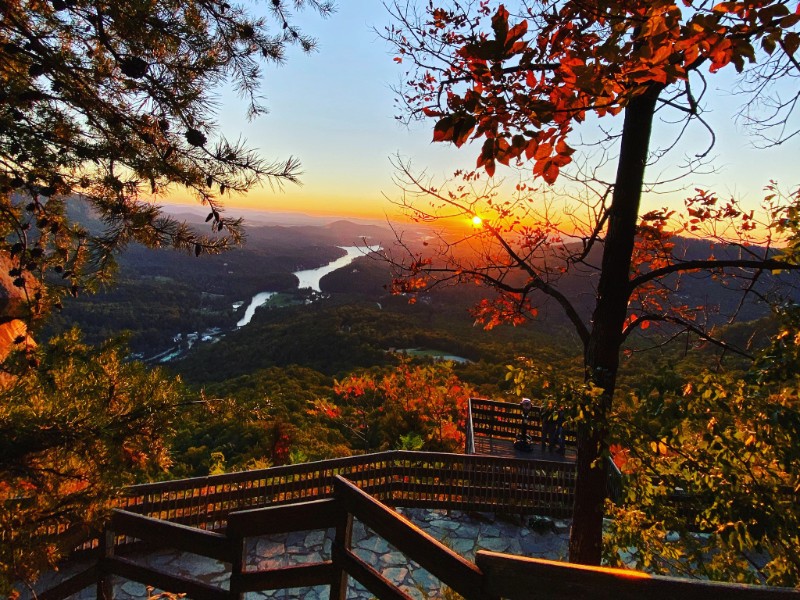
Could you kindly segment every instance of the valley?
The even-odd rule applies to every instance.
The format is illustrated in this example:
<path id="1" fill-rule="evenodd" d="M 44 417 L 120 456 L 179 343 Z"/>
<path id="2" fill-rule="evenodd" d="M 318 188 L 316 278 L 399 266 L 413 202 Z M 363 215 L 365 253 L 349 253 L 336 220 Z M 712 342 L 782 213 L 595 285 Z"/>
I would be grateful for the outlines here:
<path id="1" fill-rule="evenodd" d="M 197 257 L 133 246 L 120 256 L 117 284 L 101 293 L 70 300 L 46 327 L 52 335 L 76 325 L 93 344 L 124 333 L 134 357 L 182 378 L 189 404 L 181 413 L 172 445 L 171 477 L 196 476 L 218 471 L 335 457 L 371 449 L 416 448 L 460 451 L 462 440 L 457 426 L 448 440 L 432 438 L 432 424 L 415 414 L 401 412 L 381 388 L 398 377 L 415 377 L 443 389 L 456 384 L 470 395 L 519 401 L 514 382 L 508 378 L 509 365 L 519 368 L 526 356 L 544 375 L 524 392 L 538 399 L 548 398 L 548 386 L 574 386 L 582 382 L 581 343 L 566 319 L 552 303 L 542 303 L 537 319 L 515 327 L 502 326 L 486 331 L 469 312 L 485 291 L 472 284 L 432 289 L 410 302 L 408 296 L 391 294 L 391 267 L 368 249 L 392 251 L 396 233 L 388 227 L 344 221 L 305 223 L 297 225 L 255 224 L 247 228 L 247 245 L 217 256 Z M 686 337 L 664 345 L 672 333 L 652 332 L 631 338 L 621 389 L 638 394 L 678 392 L 687 374 L 698 372 L 703 363 L 687 352 Z M 749 308 L 759 325 L 744 323 L 727 328 L 727 336 L 738 343 L 763 344 L 775 327 L 764 321 L 766 306 Z M 564 282 L 576 298 L 591 297 L 591 280 L 576 278 Z M 700 280 L 681 289 L 688 302 L 701 302 L 706 291 Z M 422 247 L 429 238 L 425 230 L 414 230 L 404 238 L 407 248 Z M 451 400 L 447 419 L 456 424 L 464 417 L 462 408 Z M 722 355 L 711 344 L 699 349 L 711 364 Z M 349 395 L 350 386 L 372 388 L 369 398 Z M 725 362 L 733 370 L 747 365 L 728 355 Z"/>

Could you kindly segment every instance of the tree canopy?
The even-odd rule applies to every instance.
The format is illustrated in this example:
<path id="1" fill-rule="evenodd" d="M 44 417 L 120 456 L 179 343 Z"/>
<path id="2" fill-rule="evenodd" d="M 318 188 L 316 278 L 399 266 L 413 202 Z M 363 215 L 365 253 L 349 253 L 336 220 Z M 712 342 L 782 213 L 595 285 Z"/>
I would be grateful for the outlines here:
<path id="1" fill-rule="evenodd" d="M 274 185 L 297 180 L 300 165 L 295 158 L 267 161 L 241 139 L 232 141 L 221 135 L 216 124 L 214 98 L 221 86 L 231 86 L 247 99 L 251 118 L 264 111 L 258 97 L 262 63 L 283 63 L 287 46 L 296 45 L 310 52 L 316 43 L 293 24 L 291 9 L 313 8 L 325 16 L 334 9 L 326 0 L 302 0 L 292 4 L 279 0 L 267 4 L 264 16 L 255 16 L 242 7 L 218 0 L 117 2 L 57 1 L 6 1 L 0 20 L 0 218 L 5 253 L 14 257 L 14 285 L 28 288 L 26 273 L 50 285 L 29 291 L 30 313 L 39 314 L 57 292 L 75 293 L 108 269 L 113 252 L 134 241 L 150 246 L 170 246 L 195 252 L 215 252 L 240 239 L 240 221 L 222 216 L 222 196 L 243 191 L 264 180 Z M 181 187 L 209 208 L 209 233 L 204 236 L 162 213 L 154 200 Z M 81 198 L 102 221 L 101 229 L 92 231 L 70 219 L 64 201 L 70 196 Z"/>
<path id="2" fill-rule="evenodd" d="M 399 203 L 420 220 L 454 217 L 476 219 L 472 232 L 395 257 L 398 291 L 415 293 L 441 283 L 473 281 L 495 292 L 476 309 L 476 316 L 490 325 L 521 321 L 536 315 L 536 296 L 546 296 L 566 314 L 582 341 L 587 393 L 579 408 L 577 488 L 570 547 L 571 561 L 600 563 L 605 471 L 611 409 L 623 345 L 630 334 L 661 322 L 668 336 L 684 329 L 715 342 L 706 306 L 685 306 L 677 293 L 682 279 L 708 274 L 728 283 L 736 276 L 742 296 L 758 292 L 757 283 L 767 273 L 798 268 L 792 252 L 777 257 L 775 246 L 794 246 L 793 219 L 800 194 L 770 186 L 760 216 L 705 189 L 690 195 L 682 215 L 669 208 L 643 213 L 640 207 L 647 165 L 659 155 L 649 143 L 656 111 L 675 110 L 680 132 L 690 121 L 703 124 L 702 109 L 706 78 L 723 69 L 735 69 L 762 93 L 777 81 L 794 82 L 800 73 L 798 58 L 800 10 L 796 2 L 774 1 L 708 3 L 612 0 L 591 3 L 567 0 L 555 2 L 482 3 L 433 2 L 420 9 L 412 2 L 391 4 L 396 23 L 385 32 L 396 47 L 398 63 L 409 66 L 401 96 L 405 117 L 432 120 L 434 142 L 480 143 L 475 170 L 461 171 L 449 186 L 428 180 L 401 163 L 399 177 L 404 194 Z M 622 122 L 590 153 L 574 163 L 581 125 L 620 115 Z M 749 117 L 765 131 L 772 125 L 784 126 L 784 139 L 790 136 L 794 102 L 784 102 L 779 110 L 761 112 L 751 96 Z M 507 192 L 481 175 L 494 175 L 498 165 L 526 166 L 533 177 Z M 679 233 L 721 244 L 719 252 L 707 244 L 705 254 L 691 253 Z M 582 311 L 580 293 L 569 282 L 574 273 L 589 278 L 590 299 Z M 616 161 L 616 174 L 606 182 L 602 166 Z M 575 184 L 560 195 L 552 185 L 567 179 Z M 796 86 L 788 97 L 797 99 Z"/>
<path id="3" fill-rule="evenodd" d="M 176 408 L 181 401 L 180 384 L 165 377 L 160 371 L 126 359 L 124 346 L 113 342 L 96 349 L 83 343 L 74 331 L 32 351 L 40 365 L 14 377 L 4 376 L 0 386 L 0 593 L 9 593 L 12 584 L 31 583 L 42 569 L 52 568 L 72 544 L 80 542 L 103 518 L 111 500 L 121 485 L 136 483 L 163 472 L 170 463 L 167 440 L 171 435 Z"/>
<path id="4" fill-rule="evenodd" d="M 626 450 L 618 458 L 628 481 L 628 492 L 621 506 L 612 508 L 611 542 L 604 552 L 609 563 L 618 565 L 626 559 L 650 571 L 774 585 L 797 586 L 800 581 L 800 558 L 797 553 L 800 512 L 798 500 L 800 447 L 800 406 L 798 399 L 798 312 L 796 306 L 779 311 L 781 325 L 772 342 L 743 377 L 706 371 L 684 382 L 680 389 L 633 397 L 635 411 L 627 411 L 616 428 Z"/>
<path id="5" fill-rule="evenodd" d="M 326 17 L 334 8 L 328 0 L 274 0 L 264 5 L 263 16 L 222 0 L 136 0 L 132 2 L 73 0 L 10 0 L 0 8 L 0 263 L 4 269 L 0 318 L 2 369 L 0 376 L 0 547 L 0 592 L 6 593 L 13 582 L 27 582 L 68 548 L 71 536 L 51 537 L 55 532 L 82 532 L 102 518 L 116 487 L 143 473 L 166 467 L 165 440 L 179 395 L 177 382 L 125 359 L 125 351 L 115 346 L 92 350 L 71 333 L 39 349 L 26 332 L 66 295 L 93 288 L 113 271 L 115 253 L 134 241 L 149 247 L 171 247 L 199 254 L 219 251 L 242 239 L 240 220 L 223 216 L 222 198 L 265 181 L 274 186 L 298 181 L 299 163 L 295 158 L 266 160 L 242 139 L 226 140 L 215 123 L 215 94 L 230 86 L 248 101 L 250 118 L 264 112 L 258 96 L 263 64 L 282 64 L 289 45 L 312 51 L 316 42 L 296 27 L 292 12 L 309 8 Z M 163 213 L 158 200 L 181 188 L 208 208 L 208 233 L 201 233 Z"/>

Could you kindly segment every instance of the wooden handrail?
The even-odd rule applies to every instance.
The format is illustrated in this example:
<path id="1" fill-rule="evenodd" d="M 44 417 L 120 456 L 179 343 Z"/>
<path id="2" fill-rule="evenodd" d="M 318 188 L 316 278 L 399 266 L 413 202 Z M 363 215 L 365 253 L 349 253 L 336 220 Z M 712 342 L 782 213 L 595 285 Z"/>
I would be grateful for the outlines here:
<path id="1" fill-rule="evenodd" d="M 295 475 L 318 470 L 326 470 L 333 471 L 342 468 L 374 463 L 376 457 L 393 454 L 390 452 L 377 453 L 337 458 L 291 465 L 286 465 L 255 470 L 243 471 L 203 477 L 188 478 L 135 485 L 126 488 L 126 495 L 137 496 L 153 493 L 162 493 L 166 491 L 187 490 L 209 485 L 220 486 L 227 484 L 244 483 L 289 475 Z"/>
<path id="2" fill-rule="evenodd" d="M 240 600 L 245 593 L 287 588 L 330 585 L 332 600 L 345 600 L 348 576 L 352 576 L 380 599 L 410 600 L 410 596 L 351 551 L 352 521 L 357 519 L 439 580 L 469 600 L 489 600 L 501 597 L 511 600 L 527 599 L 533 595 L 542 600 L 585 598 L 592 600 L 671 600 L 678 596 L 683 600 L 800 600 L 800 591 L 651 576 L 639 572 L 574 565 L 545 560 L 517 557 L 479 550 L 476 564 L 469 562 L 343 477 L 336 475 L 333 479 L 334 495 L 333 499 L 230 513 L 224 533 L 208 532 L 123 511 L 115 511 L 104 537 L 105 545 L 97 566 L 39 595 L 50 600 L 60 600 L 90 583 L 89 577 L 96 574 L 99 588 L 108 600 L 114 593 L 109 581 L 112 575 L 151 585 L 161 590 L 186 593 L 202 600 Z M 336 528 L 330 560 L 267 570 L 248 570 L 244 556 L 246 538 L 261 534 Z M 207 584 L 196 578 L 171 573 L 116 555 L 116 547 L 122 535 L 133 535 L 152 545 L 174 547 L 190 553 L 213 557 L 232 566 L 229 589 Z"/>
<path id="3" fill-rule="evenodd" d="M 226 533 L 233 536 L 244 537 L 251 537 L 286 532 L 287 523 L 293 523 L 302 522 L 303 526 L 309 530 L 333 528 L 343 515 L 341 504 L 332 498 L 327 499 L 294 504 L 233 512 L 228 515 Z"/>
<path id="4" fill-rule="evenodd" d="M 636 571 L 579 565 L 548 560 L 513 556 L 482 550 L 477 553 L 476 562 L 483 573 L 485 593 L 511 600 L 529 600 L 534 589 L 537 600 L 563 600 L 567 598 L 584 598 L 594 600 L 673 600 L 710 600 L 718 598 L 728 600 L 799 600 L 800 590 L 749 585 L 722 583 L 682 578 L 655 576 Z"/>
<path id="5" fill-rule="evenodd" d="M 337 500 L 341 501 L 348 512 L 354 515 L 363 523 L 407 556 L 412 557 L 415 562 L 466 598 L 476 597 L 475 592 L 481 588 L 481 573 L 476 566 L 451 550 L 399 514 L 389 509 L 342 477 L 336 476 L 335 491 Z"/>
<path id="6" fill-rule="evenodd" d="M 168 546 L 183 551 L 189 552 L 223 561 L 229 561 L 231 554 L 229 539 L 224 535 L 199 529 L 176 523 L 172 523 L 120 510 L 115 510 L 112 515 L 110 526 L 115 533 L 132 537 L 147 541 L 159 540 L 166 541 Z"/>

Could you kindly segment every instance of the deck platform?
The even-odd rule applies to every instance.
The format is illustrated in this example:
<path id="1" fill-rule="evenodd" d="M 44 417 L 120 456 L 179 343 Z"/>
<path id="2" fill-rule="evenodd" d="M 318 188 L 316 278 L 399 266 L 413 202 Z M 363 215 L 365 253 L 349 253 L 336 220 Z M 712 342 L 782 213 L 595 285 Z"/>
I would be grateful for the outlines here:
<path id="1" fill-rule="evenodd" d="M 575 463 L 577 458 L 577 443 L 575 432 L 568 429 L 562 431 L 565 454 L 541 447 L 541 440 L 548 413 L 540 406 L 532 405 L 524 415 L 520 404 L 476 398 L 471 398 L 468 407 L 468 421 L 465 453 L 488 456 L 533 460 L 544 460 L 565 463 Z M 532 452 L 523 452 L 514 447 L 515 438 L 523 432 L 523 426 L 532 443 Z"/>
<path id="2" fill-rule="evenodd" d="M 551 451 L 549 449 L 543 449 L 540 443 L 536 443 L 532 444 L 532 451 L 528 452 L 518 451 L 514 446 L 514 440 L 506 438 L 500 438 L 487 436 L 475 435 L 474 440 L 474 450 L 475 454 L 508 458 L 512 458 L 532 460 L 545 460 L 559 462 L 569 462 L 574 463 L 577 457 L 576 448 L 567 446 L 565 454 L 561 454 L 555 451 Z"/>

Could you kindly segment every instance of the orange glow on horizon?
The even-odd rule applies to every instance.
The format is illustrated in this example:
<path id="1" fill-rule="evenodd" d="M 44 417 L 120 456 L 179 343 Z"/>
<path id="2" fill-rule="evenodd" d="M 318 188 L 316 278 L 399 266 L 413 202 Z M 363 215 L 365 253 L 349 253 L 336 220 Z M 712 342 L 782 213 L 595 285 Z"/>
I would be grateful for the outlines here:
<path id="1" fill-rule="evenodd" d="M 234 217 L 237 209 L 272 212 L 304 214 L 311 216 L 352 218 L 384 221 L 388 220 L 401 222 L 409 220 L 395 206 L 382 198 L 374 199 L 355 193 L 351 194 L 333 193 L 324 195 L 305 193 L 305 190 L 287 189 L 281 190 L 257 189 L 244 195 L 226 196 L 221 199 L 223 205 L 229 215 Z M 183 194 L 176 193 L 167 195 L 162 201 L 167 204 L 193 206 L 201 206 L 196 200 Z"/>

